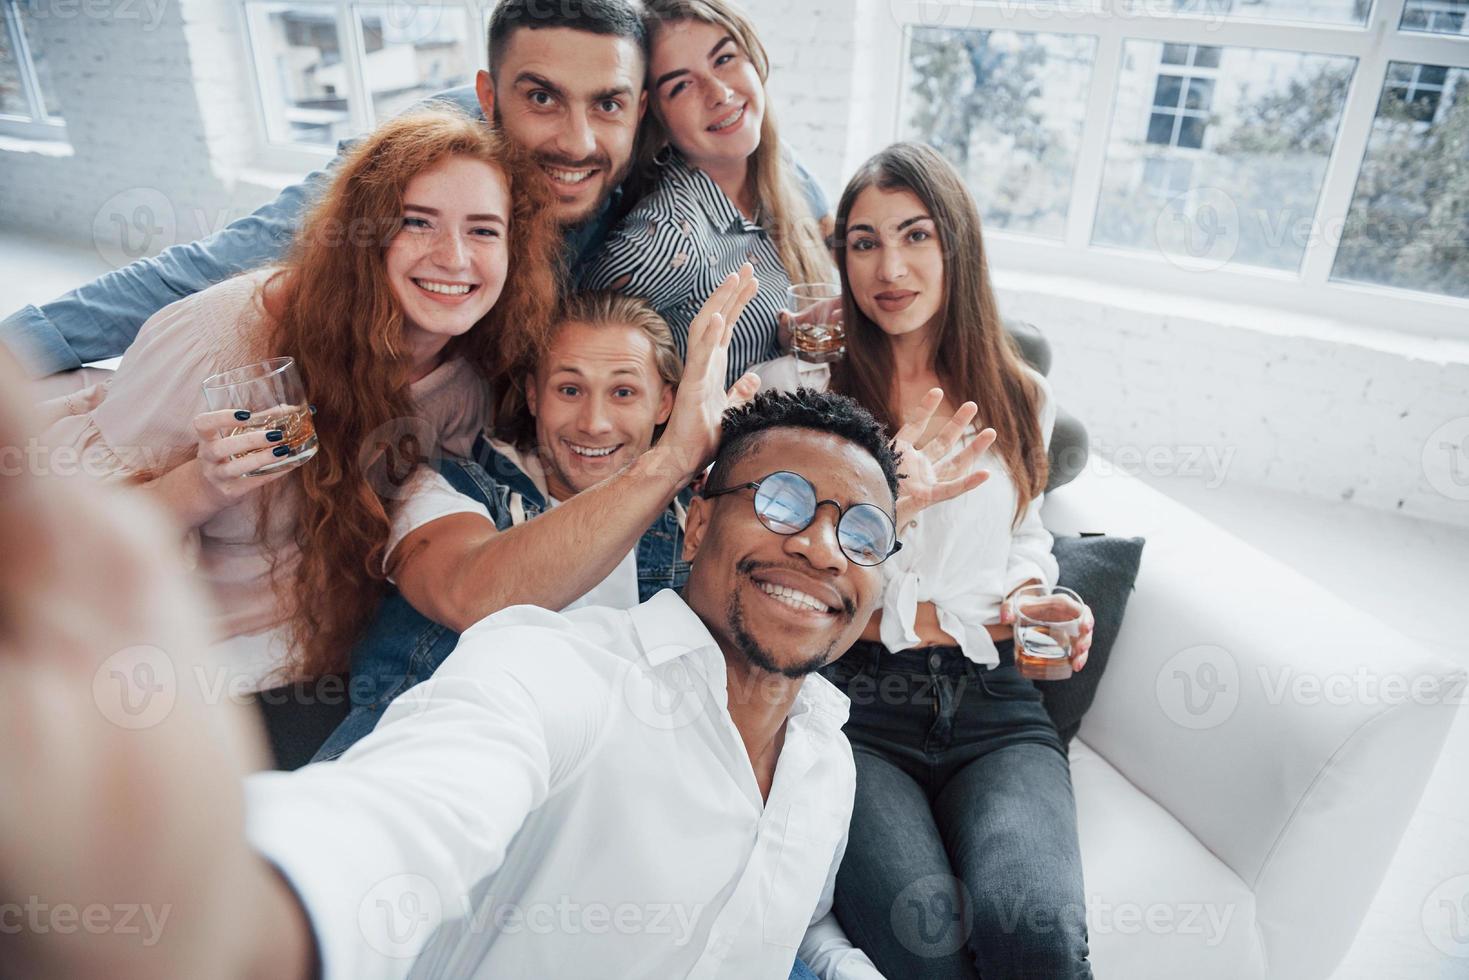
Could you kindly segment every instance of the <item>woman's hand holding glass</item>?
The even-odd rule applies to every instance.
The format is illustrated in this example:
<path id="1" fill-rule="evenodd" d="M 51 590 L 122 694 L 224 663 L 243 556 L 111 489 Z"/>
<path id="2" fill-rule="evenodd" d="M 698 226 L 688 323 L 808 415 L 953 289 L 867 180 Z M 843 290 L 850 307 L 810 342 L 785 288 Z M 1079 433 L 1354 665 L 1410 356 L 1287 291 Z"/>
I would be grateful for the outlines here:
<path id="1" fill-rule="evenodd" d="M 282 430 L 257 428 L 239 431 L 252 416 L 248 411 L 226 409 L 204 412 L 195 417 L 193 424 L 198 443 L 197 459 L 201 481 L 212 503 L 221 509 L 231 506 L 263 486 L 291 472 L 289 468 L 253 475 L 263 468 L 289 454 Z"/>
<path id="2" fill-rule="evenodd" d="M 1024 583 L 1012 591 L 1001 604 L 1000 615 L 1000 624 L 1014 626 L 1016 622 L 1015 597 L 1023 592 L 1034 592 L 1043 599 L 1046 594 L 1060 592 L 1070 597 L 1067 602 L 1076 609 L 1075 624 L 1075 636 L 1070 640 L 1071 646 L 1069 656 L 1071 671 L 1080 671 L 1086 664 L 1093 638 L 1095 619 L 1091 608 L 1072 591 L 1046 587 L 1037 581 Z"/>
<path id="3" fill-rule="evenodd" d="M 989 471 L 979 467 L 979 460 L 995 441 L 996 431 L 987 427 L 973 439 L 961 446 L 961 438 L 979 410 L 974 402 L 965 402 L 931 439 L 919 443 L 943 400 L 943 390 L 937 387 L 929 390 L 916 412 L 895 434 L 894 443 L 901 455 L 897 515 L 899 528 L 923 509 L 975 489 L 989 479 Z"/>

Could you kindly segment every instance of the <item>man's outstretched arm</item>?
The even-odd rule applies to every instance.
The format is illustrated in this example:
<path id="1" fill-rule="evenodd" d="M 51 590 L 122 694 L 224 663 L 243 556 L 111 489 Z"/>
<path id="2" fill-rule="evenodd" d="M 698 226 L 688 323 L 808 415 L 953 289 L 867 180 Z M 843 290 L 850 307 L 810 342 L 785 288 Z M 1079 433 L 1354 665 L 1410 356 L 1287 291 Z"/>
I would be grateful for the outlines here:
<path id="1" fill-rule="evenodd" d="M 123 354 L 148 318 L 168 304 L 243 272 L 283 258 L 305 214 L 341 159 L 340 155 L 324 170 L 313 172 L 300 183 L 285 189 L 271 202 L 204 239 L 172 246 L 155 256 L 134 261 L 41 306 L 26 306 L 0 321 L 0 341 L 13 352 L 31 377 L 43 377 Z"/>
<path id="2" fill-rule="evenodd" d="M 0 649 L 0 894 L 0 907 L 34 911 L 0 933 L 0 976 L 22 978 L 209 976 L 310 977 L 313 967 L 312 939 L 299 903 L 245 839 L 240 774 L 263 764 L 264 748 L 253 713 L 235 703 L 207 703 L 207 667 L 196 660 L 208 641 L 202 601 L 170 545 L 179 534 L 138 496 L 76 478 L 40 478 L 21 466 L 0 475 Z M 0 351 L 0 457 L 31 432 L 18 368 Z M 64 914 L 80 928 L 59 928 Z"/>
<path id="3" fill-rule="evenodd" d="M 27 306 L 0 320 L 0 344 L 10 349 L 31 377 L 38 378 L 123 354 L 148 318 L 170 303 L 237 274 L 284 258 L 305 215 L 359 138 L 339 142 L 335 159 L 277 195 L 276 199 L 206 238 L 170 247 L 154 257 L 139 259 L 41 306 Z M 410 107 L 409 111 L 447 103 L 472 116 L 481 116 L 472 85 L 441 92 Z"/>
<path id="4" fill-rule="evenodd" d="M 728 393 L 723 387 L 734 323 L 759 286 L 748 263 L 716 289 L 690 327 L 687 363 L 668 425 L 658 444 L 623 471 L 530 521 L 502 532 L 484 516 L 457 514 L 438 519 L 407 535 L 389 557 L 388 569 L 405 598 L 423 615 L 458 631 L 500 609 L 522 603 L 562 609 L 606 578 L 675 496 L 712 458 L 717 447 L 723 411 L 753 396 L 759 384 L 753 376 L 742 377 Z"/>
<path id="5" fill-rule="evenodd" d="M 499 865 L 526 816 L 595 748 L 622 662 L 579 648 L 560 617 L 545 610 L 518 608 L 470 633 L 433 679 L 396 700 L 375 731 L 342 760 L 289 773 L 258 772 L 264 756 L 255 715 L 212 685 L 202 600 L 167 544 L 179 536 L 142 497 L 76 479 L 41 480 L 24 471 L 0 479 L 0 663 L 0 907 L 24 910 L 20 930 L 0 929 L 0 977 L 44 980 L 103 975 L 124 980 L 182 977 L 391 980 L 405 975 L 434 929 L 403 933 L 394 902 L 425 882 L 440 898 L 441 922 L 466 913 L 463 898 Z M 23 392 L 15 366 L 0 352 L 0 449 L 25 444 Z M 482 656 L 475 644 L 493 646 L 496 657 Z"/>

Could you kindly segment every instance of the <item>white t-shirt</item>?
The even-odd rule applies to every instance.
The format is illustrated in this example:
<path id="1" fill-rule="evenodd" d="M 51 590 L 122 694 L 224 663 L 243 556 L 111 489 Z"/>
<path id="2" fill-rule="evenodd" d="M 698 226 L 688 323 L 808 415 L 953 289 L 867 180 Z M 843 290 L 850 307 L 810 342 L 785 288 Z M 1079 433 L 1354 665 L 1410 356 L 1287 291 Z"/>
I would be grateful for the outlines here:
<path id="1" fill-rule="evenodd" d="M 488 510 L 478 501 L 458 491 L 441 473 L 427 467 L 421 467 L 408 486 L 408 495 L 394 518 L 385 555 L 385 564 L 399 545 L 409 534 L 435 520 L 457 513 L 477 514 L 490 521 Z M 562 609 L 566 610 L 590 606 L 604 606 L 627 610 L 640 602 L 636 549 L 635 545 L 604 580 Z M 546 497 L 552 508 L 559 503 L 547 493 Z M 496 450 L 504 450 L 502 444 L 494 443 Z M 541 483 L 532 472 L 531 477 L 537 484 Z"/>

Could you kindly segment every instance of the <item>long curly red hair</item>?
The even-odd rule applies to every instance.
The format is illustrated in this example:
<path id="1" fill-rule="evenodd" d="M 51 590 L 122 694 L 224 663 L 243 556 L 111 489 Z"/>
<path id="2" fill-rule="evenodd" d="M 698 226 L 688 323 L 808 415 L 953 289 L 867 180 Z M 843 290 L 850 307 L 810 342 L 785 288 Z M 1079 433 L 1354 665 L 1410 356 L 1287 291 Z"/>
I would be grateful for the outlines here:
<path id="1" fill-rule="evenodd" d="M 451 341 L 444 355 L 466 359 L 493 389 L 502 389 L 507 370 L 544 345 L 562 275 L 550 190 L 523 152 L 485 123 L 446 107 L 397 117 L 379 127 L 345 158 L 334 180 L 309 215 L 280 273 L 266 286 L 266 307 L 274 326 L 270 352 L 295 358 L 316 413 L 319 448 L 315 458 L 292 478 L 264 489 L 296 495 L 299 559 L 294 575 L 277 577 L 276 589 L 290 616 L 294 678 L 308 678 L 345 669 L 349 652 L 386 590 L 382 564 L 396 502 L 380 494 L 371 472 L 395 446 L 370 444 L 416 414 L 411 396 L 402 307 L 388 285 L 386 248 L 402 225 L 405 188 L 416 176 L 452 157 L 468 157 L 497 167 L 507 178 L 512 208 L 508 238 L 510 263 L 504 287 L 494 307 L 472 329 Z"/>

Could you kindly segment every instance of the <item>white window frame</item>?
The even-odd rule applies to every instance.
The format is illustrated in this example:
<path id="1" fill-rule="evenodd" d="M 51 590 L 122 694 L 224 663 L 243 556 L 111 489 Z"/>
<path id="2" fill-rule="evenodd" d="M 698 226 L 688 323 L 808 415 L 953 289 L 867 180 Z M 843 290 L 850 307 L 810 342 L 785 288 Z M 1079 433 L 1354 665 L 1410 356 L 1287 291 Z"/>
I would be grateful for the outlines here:
<path id="1" fill-rule="evenodd" d="M 31 52 L 31 48 L 19 16 L 19 0 L 0 0 L 0 30 L 7 33 L 16 61 L 21 87 L 27 103 L 27 115 L 22 115 L 0 113 L 0 135 L 49 142 L 66 142 L 66 127 L 62 118 L 48 114 Z"/>
<path id="2" fill-rule="evenodd" d="M 876 72 L 899 81 L 870 88 L 869 116 L 849 143 L 849 168 L 903 134 L 902 93 L 908 82 L 909 45 L 914 27 L 1091 35 L 1098 40 L 1064 237 L 1060 242 L 1000 230 L 986 231 L 993 265 L 1001 269 L 1079 277 L 1106 283 L 1325 317 L 1335 321 L 1419 332 L 1434 336 L 1469 337 L 1469 300 L 1386 286 L 1332 281 L 1330 277 L 1340 231 L 1352 198 L 1390 61 L 1411 62 L 1469 69 L 1469 37 L 1398 30 L 1406 0 L 1376 0 L 1365 25 L 1337 25 L 1201 15 L 1192 13 L 1141 14 L 1129 8 L 1130 0 L 891 0 L 885 5 L 901 29 L 871 32 Z M 1128 40 L 1280 50 L 1353 57 L 1357 63 L 1317 204 L 1313 228 L 1326 230 L 1309 236 L 1299 273 L 1232 265 L 1204 272 L 1155 252 L 1092 245 L 1090 238 L 1097 211 L 1124 46 Z"/>
<path id="3" fill-rule="evenodd" d="M 357 8 L 380 6 L 419 6 L 439 10 L 462 10 L 471 34 L 469 41 L 474 53 L 476 70 L 487 68 L 487 53 L 484 42 L 484 30 L 496 0 L 346 0 L 281 0 L 294 6 L 333 11 L 346 72 L 351 129 L 354 135 L 369 132 L 373 125 L 372 103 L 363 63 L 365 47 Z M 257 137 L 257 166 L 263 170 L 287 173 L 301 173 L 320 167 L 336 156 L 336 147 L 275 140 L 270 137 L 265 102 L 274 83 L 266 77 L 266 53 L 257 50 L 249 29 L 247 8 L 251 0 L 236 0 L 241 36 L 246 47 L 246 61 L 254 96 L 252 100 Z"/>

